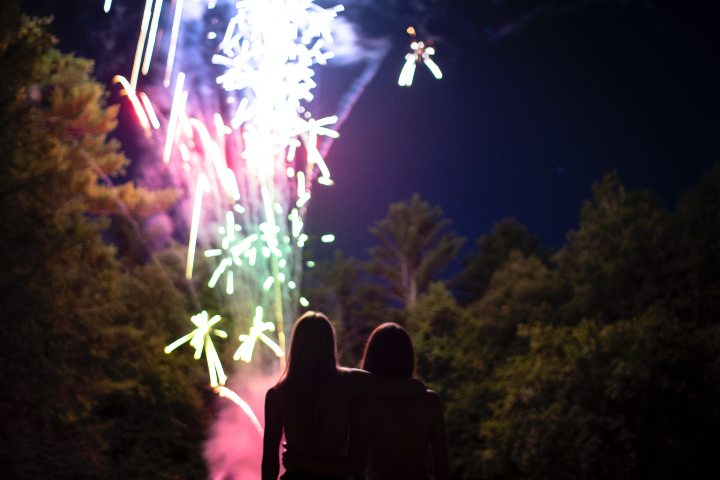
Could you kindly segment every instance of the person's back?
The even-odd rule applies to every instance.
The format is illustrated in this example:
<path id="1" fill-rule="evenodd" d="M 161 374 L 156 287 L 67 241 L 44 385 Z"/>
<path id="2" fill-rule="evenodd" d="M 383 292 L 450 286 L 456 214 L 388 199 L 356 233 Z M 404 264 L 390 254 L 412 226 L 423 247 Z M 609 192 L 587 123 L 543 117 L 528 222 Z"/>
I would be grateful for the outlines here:
<path id="1" fill-rule="evenodd" d="M 310 458 L 337 458 L 347 455 L 347 446 L 351 399 L 359 394 L 402 395 L 420 394 L 424 388 L 420 382 L 410 380 L 400 381 L 379 377 L 360 370 L 337 367 L 336 360 L 334 330 L 326 317 L 316 312 L 307 312 L 295 323 L 286 373 L 276 386 L 267 391 L 265 406 L 265 428 L 263 444 L 262 480 L 276 480 L 279 472 L 278 452 L 283 432 L 285 436 L 288 450 Z M 326 470 L 324 465 L 314 465 L 289 468 L 282 478 L 287 480 L 313 478 L 346 478 L 349 471 Z"/>
<path id="2" fill-rule="evenodd" d="M 449 479 L 448 460 L 441 403 L 437 394 L 427 390 L 423 395 L 412 397 L 398 397 L 392 398 L 368 397 L 362 401 L 353 402 L 351 418 L 351 450 L 364 452 L 366 478 L 370 480 L 403 479 L 408 480 Z M 407 333 L 399 324 L 387 323 L 376 328 L 368 340 L 363 357 L 362 368 L 378 375 L 397 379 L 412 378 L 414 370 L 414 349 Z"/>
<path id="3" fill-rule="evenodd" d="M 331 379 L 326 384 L 318 385 L 311 395 L 288 383 L 279 385 L 274 388 L 282 416 L 286 444 L 295 451 L 307 455 L 340 455 L 342 451 L 337 451 L 338 445 L 342 446 L 347 436 L 347 402 L 342 400 L 344 396 L 340 391 L 340 383 L 338 379 Z"/>
<path id="4" fill-rule="evenodd" d="M 411 397 L 365 397 L 365 401 L 359 406 L 366 420 L 368 456 L 366 466 L 366 476 L 368 480 L 392 480 L 396 479 L 417 480 L 429 480 L 428 467 L 432 464 L 430 447 L 433 435 L 439 435 L 435 430 L 442 427 L 437 423 L 442 421 L 439 397 L 433 392 L 429 391 L 422 395 Z"/>
<path id="5" fill-rule="evenodd" d="M 284 382 L 273 388 L 282 416 L 283 426 L 287 448 L 300 455 L 318 457 L 346 455 L 350 404 L 352 398 L 363 385 L 357 378 L 357 370 L 344 369 L 340 367 L 335 375 L 323 382 L 313 385 L 299 385 L 289 381 Z"/>

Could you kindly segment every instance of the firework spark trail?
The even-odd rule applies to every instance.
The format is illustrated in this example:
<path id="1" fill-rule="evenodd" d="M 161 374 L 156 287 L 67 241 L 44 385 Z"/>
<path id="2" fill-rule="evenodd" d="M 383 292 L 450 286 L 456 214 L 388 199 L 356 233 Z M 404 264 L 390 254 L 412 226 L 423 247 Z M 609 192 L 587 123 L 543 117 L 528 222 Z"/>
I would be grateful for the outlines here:
<path id="1" fill-rule="evenodd" d="M 325 64 L 333 55 L 325 47 L 331 43 L 332 21 L 341 7 L 322 9 L 309 0 L 247 0 L 236 4 L 223 35 L 208 31 L 207 39 L 217 38 L 215 52 L 207 62 L 224 68 L 215 79 L 225 92 L 224 98 L 214 103 L 192 88 L 206 83 L 197 69 L 187 68 L 188 74 L 180 70 L 190 65 L 178 49 L 183 43 L 183 25 L 202 18 L 185 11 L 183 0 L 177 0 L 172 16 L 172 27 L 165 68 L 164 84 L 176 77 L 168 119 L 161 122 L 148 95 L 135 90 L 139 77 L 149 72 L 160 21 L 163 0 L 146 0 L 130 80 L 117 76 L 116 81 L 121 83 L 146 134 L 154 133 L 165 163 L 181 165 L 180 170 L 195 187 L 185 275 L 192 276 L 196 249 L 199 243 L 209 246 L 204 252 L 205 259 L 218 259 L 208 285 L 214 287 L 224 275 L 226 295 L 233 296 L 235 279 L 259 278 L 254 289 L 244 285 L 245 298 L 227 298 L 236 311 L 251 310 L 272 312 L 276 325 L 255 318 L 247 335 L 241 335 L 240 358 L 250 362 L 256 340 L 261 340 L 273 353 L 282 358 L 285 350 L 283 317 L 296 311 L 290 300 L 305 301 L 294 291 L 299 282 L 299 255 L 306 238 L 302 221 L 315 177 L 331 185 L 330 172 L 318 148 L 318 136 L 337 137 L 337 132 L 328 128 L 338 117 L 314 119 L 303 105 L 313 99 L 313 66 Z M 212 385 L 224 384 L 224 374 L 214 345 L 203 343 Z M 202 352 L 196 331 L 179 340 L 194 339 L 197 358 Z M 211 117 L 216 135 L 211 135 L 203 118 Z M 244 318 L 234 319 L 240 327 L 251 315 L 240 313 Z M 273 330 L 277 333 L 277 343 L 263 332 Z M 180 344 L 176 341 L 165 351 L 170 352 Z M 208 11 L 217 6 L 215 2 L 207 2 Z M 299 149 L 304 149 L 305 157 L 296 155 Z M 224 220 L 225 226 L 212 226 Z"/>
<path id="2" fill-rule="evenodd" d="M 166 88 L 169 87 L 173 69 L 176 51 L 181 19 L 183 8 L 183 0 L 177 0 L 173 21 L 170 44 L 164 80 L 163 83 Z"/>
<path id="3" fill-rule="evenodd" d="M 230 399 L 234 403 L 239 406 L 251 421 L 261 436 L 263 435 L 264 431 L 262 426 L 256 415 L 254 413 L 250 405 L 235 392 L 232 390 L 224 386 L 220 386 L 215 389 L 219 396 Z"/>
<path id="4" fill-rule="evenodd" d="M 333 50 L 338 64 L 348 63 L 353 64 L 363 62 L 363 70 L 353 81 L 338 103 L 336 129 L 340 129 L 369 83 L 374 77 L 391 48 L 390 41 L 382 38 L 369 40 L 365 38 L 359 46 L 356 39 L 358 35 L 353 26 L 340 17 L 335 23 L 333 31 L 336 45 Z M 318 148 L 322 156 L 327 155 L 332 143 L 332 139 L 324 138 Z"/>
<path id="5" fill-rule="evenodd" d="M 147 39 L 148 27 L 150 22 L 152 11 L 152 4 L 153 0 L 146 0 L 144 8 L 141 26 L 138 42 L 136 47 L 136 51 L 130 79 L 130 84 L 135 88 L 137 87 L 137 83 L 142 57 L 143 50 Z M 161 0 L 156 1 L 161 2 Z"/>
<path id="6" fill-rule="evenodd" d="M 141 70 L 144 75 L 148 74 L 156 40 L 163 0 L 155 0 L 155 7 L 152 16 L 152 22 L 148 36 L 148 42 L 145 50 L 145 54 Z"/>
<path id="7" fill-rule="evenodd" d="M 250 363 L 260 346 L 284 363 L 286 315 L 293 317 L 298 304 L 306 308 L 309 302 L 299 293 L 302 249 L 309 236 L 304 231 L 304 219 L 315 184 L 332 185 L 331 173 L 324 158 L 340 124 L 378 67 L 388 48 L 383 42 L 368 56 L 362 74 L 341 101 L 340 116 L 313 117 L 310 108 L 315 93 L 314 69 L 331 61 L 335 18 L 343 7 L 321 8 L 312 0 L 170 1 L 171 10 L 165 8 L 167 25 L 160 21 L 163 0 L 146 0 L 130 80 L 118 76 L 144 131 L 158 147 L 158 156 L 179 187 L 191 198 L 186 278 L 193 279 L 198 251 L 208 264 L 210 277 L 206 284 L 218 292 L 221 312 L 231 334 L 212 328 L 221 318 L 204 310 L 190 318 L 197 328 L 166 347 L 167 354 L 188 341 L 195 349 L 195 359 L 205 356 L 211 384 L 219 395 L 228 398 L 241 408 L 257 428 L 257 419 L 245 401 L 225 386 L 226 377 L 211 335 L 240 340 L 233 359 Z M 163 69 L 161 89 L 154 89 L 151 97 L 136 87 L 153 78 L 152 69 Z M 161 41 L 163 29 L 169 27 L 169 40 Z M 322 242 L 333 241 L 333 235 L 325 235 Z"/>
<path id="8" fill-rule="evenodd" d="M 146 112 L 141 101 L 137 95 L 134 87 L 123 77 L 117 74 L 113 79 L 113 83 L 119 83 L 123 86 L 124 92 L 129 98 L 134 110 L 141 125 L 146 134 L 149 136 L 151 124 Z"/>

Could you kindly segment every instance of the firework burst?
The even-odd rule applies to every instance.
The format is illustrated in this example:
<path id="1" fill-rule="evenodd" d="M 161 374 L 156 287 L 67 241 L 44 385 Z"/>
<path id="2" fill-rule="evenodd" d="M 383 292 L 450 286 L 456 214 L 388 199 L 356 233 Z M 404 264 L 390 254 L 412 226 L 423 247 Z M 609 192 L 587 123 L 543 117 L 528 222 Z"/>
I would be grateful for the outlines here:
<path id="1" fill-rule="evenodd" d="M 337 139 L 336 116 L 314 117 L 310 108 L 315 94 L 315 69 L 332 59 L 333 23 L 343 7 L 321 8 L 311 0 L 182 1 L 146 0 L 130 79 L 119 75 L 114 78 L 127 96 L 145 136 L 152 141 L 169 174 L 189 199 L 186 277 L 190 280 L 206 270 L 211 273 L 207 285 L 217 291 L 223 314 L 240 343 L 233 358 L 249 363 L 260 344 L 284 363 L 286 316 L 294 318 L 298 304 L 307 307 L 307 300 L 299 294 L 302 249 L 309 236 L 304 232 L 304 219 L 315 184 L 332 185 L 331 175 L 320 148 L 321 139 Z M 212 328 L 221 318 L 204 310 L 190 319 L 197 328 L 166 347 L 167 354 L 188 341 L 195 349 L 195 359 L 205 354 L 211 386 L 239 405 L 247 405 L 224 387 L 226 376 L 210 334 L 227 339 L 225 331 Z M 103 8 L 108 12 L 113 5 L 106 0 Z M 207 269 L 196 266 L 201 259 L 207 264 Z M 152 81 L 162 78 L 162 87 Z"/>

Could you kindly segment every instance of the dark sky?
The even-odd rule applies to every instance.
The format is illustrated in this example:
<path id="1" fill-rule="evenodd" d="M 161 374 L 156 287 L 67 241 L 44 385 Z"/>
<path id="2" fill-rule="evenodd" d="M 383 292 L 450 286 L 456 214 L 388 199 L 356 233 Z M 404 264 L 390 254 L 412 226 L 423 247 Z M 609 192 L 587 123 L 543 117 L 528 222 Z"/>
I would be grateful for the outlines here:
<path id="1" fill-rule="evenodd" d="M 551 247 L 561 246 L 568 230 L 576 227 L 581 203 L 590 196 L 591 184 L 613 169 L 629 188 L 653 190 L 669 208 L 720 156 L 718 139 L 720 102 L 720 66 L 718 17 L 704 3 L 657 1 L 558 1 L 543 3 L 528 0 L 422 1 L 357 1 L 359 17 L 366 30 L 392 37 L 394 46 L 341 129 L 341 135 L 327 157 L 336 185 L 331 188 L 316 188 L 309 215 L 309 228 L 313 233 L 336 232 L 338 248 L 360 257 L 373 242 L 366 228 L 384 215 L 390 202 L 406 199 L 415 191 L 438 206 L 452 219 L 456 231 L 472 240 L 489 231 L 493 223 L 505 217 L 515 217 Z M 111 63 L 106 41 L 100 51 L 97 28 L 124 30 L 103 17 L 101 0 L 44 1 L 28 2 L 27 9 L 36 14 L 54 14 L 61 49 L 96 57 L 100 70 Z M 399 88 L 396 83 L 408 42 L 403 30 L 410 22 L 425 28 L 425 34 L 436 38 L 436 60 L 446 76 L 438 82 L 420 65 L 411 88 Z M 142 2 L 136 1 L 138 12 L 126 11 L 127 25 L 138 25 Z M 135 39 L 116 45 L 130 58 Z M 115 5 L 130 4 L 129 0 L 115 0 Z"/>

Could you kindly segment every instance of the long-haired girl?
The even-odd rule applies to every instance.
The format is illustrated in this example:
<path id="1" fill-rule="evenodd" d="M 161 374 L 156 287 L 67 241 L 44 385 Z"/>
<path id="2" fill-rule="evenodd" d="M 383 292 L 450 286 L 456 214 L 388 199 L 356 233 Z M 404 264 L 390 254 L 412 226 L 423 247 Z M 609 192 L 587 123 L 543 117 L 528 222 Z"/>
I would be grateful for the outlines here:
<path id="1" fill-rule="evenodd" d="M 361 370 L 337 366 L 334 328 L 322 313 L 310 311 L 304 314 L 296 322 L 293 330 L 286 370 L 278 384 L 267 392 L 265 406 L 265 427 L 262 466 L 262 480 L 276 480 L 279 473 L 279 446 L 284 432 L 288 452 L 303 458 L 348 458 L 350 406 L 352 399 L 360 395 L 418 395 L 426 390 L 420 381 L 407 379 L 399 380 L 374 375 Z M 350 475 L 350 468 L 329 468 L 322 461 L 316 466 L 288 469 L 282 480 L 323 479 L 344 479 Z"/>

